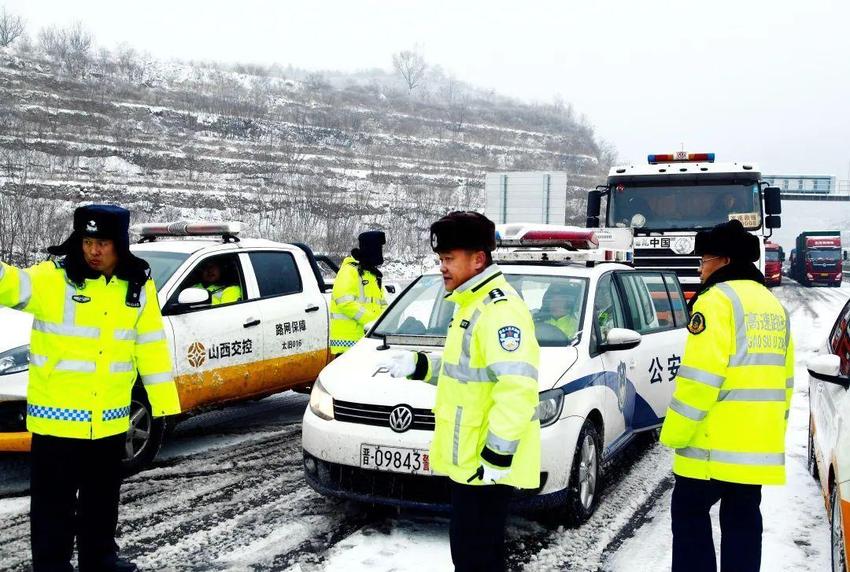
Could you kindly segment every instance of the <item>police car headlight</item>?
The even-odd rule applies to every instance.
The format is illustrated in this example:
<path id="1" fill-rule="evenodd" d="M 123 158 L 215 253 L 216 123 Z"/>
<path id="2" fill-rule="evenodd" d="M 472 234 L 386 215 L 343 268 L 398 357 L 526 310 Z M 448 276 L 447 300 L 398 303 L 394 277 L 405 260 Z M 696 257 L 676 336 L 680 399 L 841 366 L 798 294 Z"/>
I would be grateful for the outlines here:
<path id="1" fill-rule="evenodd" d="M 553 424 L 559 419 L 563 407 L 564 397 L 564 392 L 560 389 L 553 389 L 540 393 L 539 398 L 539 403 L 537 407 L 537 415 L 542 428 L 543 427 Z"/>
<path id="2" fill-rule="evenodd" d="M 29 345 L 25 345 L 0 353 L 0 376 L 22 372 L 27 370 L 29 365 Z"/>
<path id="3" fill-rule="evenodd" d="M 332 420 L 334 416 L 333 399 L 330 393 L 325 390 L 320 381 L 317 380 L 313 387 L 311 392 L 309 405 L 311 410 L 315 415 L 324 420 Z"/>

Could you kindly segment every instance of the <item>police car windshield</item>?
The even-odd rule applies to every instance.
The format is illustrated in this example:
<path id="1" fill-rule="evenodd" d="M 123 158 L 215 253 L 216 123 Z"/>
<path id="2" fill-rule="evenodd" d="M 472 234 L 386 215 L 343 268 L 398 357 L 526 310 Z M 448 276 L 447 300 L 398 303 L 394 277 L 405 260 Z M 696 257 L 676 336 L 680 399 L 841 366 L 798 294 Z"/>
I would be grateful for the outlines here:
<path id="1" fill-rule="evenodd" d="M 575 344 L 581 338 L 588 279 L 574 277 L 515 274 L 506 274 L 506 279 L 524 299 L 530 310 L 535 322 L 536 337 L 542 347 L 561 347 Z M 456 305 L 445 300 L 446 293 L 440 275 L 426 275 L 418 279 L 392 307 L 383 315 L 373 333 L 373 337 L 396 336 L 431 338 L 445 337 Z"/>
<path id="2" fill-rule="evenodd" d="M 158 290 L 160 289 L 176 270 L 188 258 L 189 254 L 184 253 L 153 251 L 134 251 L 134 254 L 150 263 L 152 278 Z"/>
<path id="3" fill-rule="evenodd" d="M 741 221 L 746 229 L 758 229 L 761 225 L 761 204 L 758 184 L 753 182 L 699 184 L 695 182 L 687 184 L 676 184 L 616 183 L 611 185 L 609 199 L 607 227 L 631 227 L 646 230 L 675 230 L 706 229 L 735 218 Z"/>

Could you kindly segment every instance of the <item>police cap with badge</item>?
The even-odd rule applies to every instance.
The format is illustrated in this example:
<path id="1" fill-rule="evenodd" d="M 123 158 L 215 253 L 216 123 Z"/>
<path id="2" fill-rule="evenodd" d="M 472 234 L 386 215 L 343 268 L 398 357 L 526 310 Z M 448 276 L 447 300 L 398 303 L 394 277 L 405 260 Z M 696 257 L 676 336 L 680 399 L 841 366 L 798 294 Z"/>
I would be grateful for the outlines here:
<path id="1" fill-rule="evenodd" d="M 127 209 L 114 205 L 103 205 L 93 204 L 76 208 L 73 217 L 73 232 L 62 244 L 48 247 L 48 252 L 55 256 L 65 256 L 62 264 L 69 279 L 80 286 L 84 285 L 85 278 L 93 277 L 82 256 L 82 239 L 87 238 L 112 240 L 118 259 L 118 264 L 115 269 L 115 276 L 130 283 L 126 301 L 128 306 L 139 307 L 140 290 L 151 274 L 148 263 L 132 254 L 129 249 L 129 231 L 130 213 Z"/>
<path id="2" fill-rule="evenodd" d="M 496 249 L 496 236 L 494 223 L 481 213 L 470 211 L 455 211 L 450 213 L 433 223 L 430 228 L 431 242 L 432 249 L 438 253 L 459 249 L 466 250 L 491 252 Z"/>

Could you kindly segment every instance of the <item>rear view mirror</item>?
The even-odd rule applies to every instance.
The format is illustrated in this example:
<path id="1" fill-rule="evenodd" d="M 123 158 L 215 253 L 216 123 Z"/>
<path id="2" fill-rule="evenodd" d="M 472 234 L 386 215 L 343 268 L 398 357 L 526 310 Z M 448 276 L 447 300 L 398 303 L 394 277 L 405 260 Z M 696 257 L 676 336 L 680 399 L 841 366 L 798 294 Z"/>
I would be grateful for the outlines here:
<path id="1" fill-rule="evenodd" d="M 612 328 L 608 333 L 606 342 L 600 345 L 600 351 L 604 352 L 611 351 L 627 350 L 638 346 L 642 339 L 641 334 L 633 330 L 622 328 Z"/>
<path id="2" fill-rule="evenodd" d="M 807 367 L 809 374 L 815 379 L 822 381 L 839 385 L 847 389 L 850 385 L 850 379 L 846 376 L 840 375 L 840 368 L 841 362 L 839 356 L 832 354 L 816 356 L 808 362 Z"/>
<path id="3" fill-rule="evenodd" d="M 190 306 L 193 305 L 206 303 L 210 302 L 211 296 L 207 290 L 200 288 L 186 288 L 179 293 L 178 300 L 178 304 Z"/>
<path id="4" fill-rule="evenodd" d="M 777 187 L 768 187 L 764 189 L 763 193 L 765 205 L 765 213 L 768 215 L 777 215 L 781 214 L 781 190 Z"/>

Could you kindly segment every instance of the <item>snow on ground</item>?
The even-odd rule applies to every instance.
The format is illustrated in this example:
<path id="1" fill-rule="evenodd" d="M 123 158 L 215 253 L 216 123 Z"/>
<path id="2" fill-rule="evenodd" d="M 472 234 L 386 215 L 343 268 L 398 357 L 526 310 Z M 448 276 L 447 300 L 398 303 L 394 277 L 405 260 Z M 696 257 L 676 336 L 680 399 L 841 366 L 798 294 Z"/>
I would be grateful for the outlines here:
<path id="1" fill-rule="evenodd" d="M 762 511 L 764 524 L 762 569 L 773 572 L 797 572 L 803 570 L 827 570 L 830 566 L 830 532 L 820 489 L 806 469 L 808 418 L 808 374 L 804 364 L 822 347 L 841 308 L 850 296 L 850 288 L 845 284 L 841 289 L 803 288 L 791 284 L 774 290 L 790 314 L 796 353 L 795 387 L 786 443 L 786 464 L 788 480 L 784 487 L 763 487 Z M 670 566 L 672 551 L 672 535 L 670 529 L 670 510 L 671 492 L 667 491 L 649 513 L 646 523 L 605 562 L 603 569 L 612 572 L 634 572 L 665 569 Z M 715 544 L 719 554 L 720 535 L 718 505 L 712 511 Z"/>
<path id="2" fill-rule="evenodd" d="M 199 415 L 179 425 L 152 467 L 128 479 L 123 488 L 118 541 L 126 555 L 147 570 L 285 570 L 289 572 L 347 571 L 451 571 L 447 518 L 418 512 L 382 510 L 321 497 L 303 482 L 299 423 L 308 398 L 289 392 L 258 401 L 251 401 Z M 507 534 L 509 569 L 541 571 L 558 570 L 637 572 L 670 569 L 670 526 L 671 452 L 657 444 L 634 446 L 609 468 L 597 511 L 583 527 L 568 528 L 518 515 L 510 518 Z M 820 347 L 843 302 L 850 296 L 850 289 L 808 289 L 791 285 L 775 290 L 790 311 L 797 348 L 797 378 L 788 435 L 788 486 L 764 488 L 762 508 L 765 519 L 763 571 L 822 570 L 829 568 L 829 530 L 824 506 L 814 481 L 805 473 L 807 402 L 806 360 Z M 0 457 L 0 570 L 28 570 L 29 530 L 27 483 L 28 463 L 25 456 Z"/>

